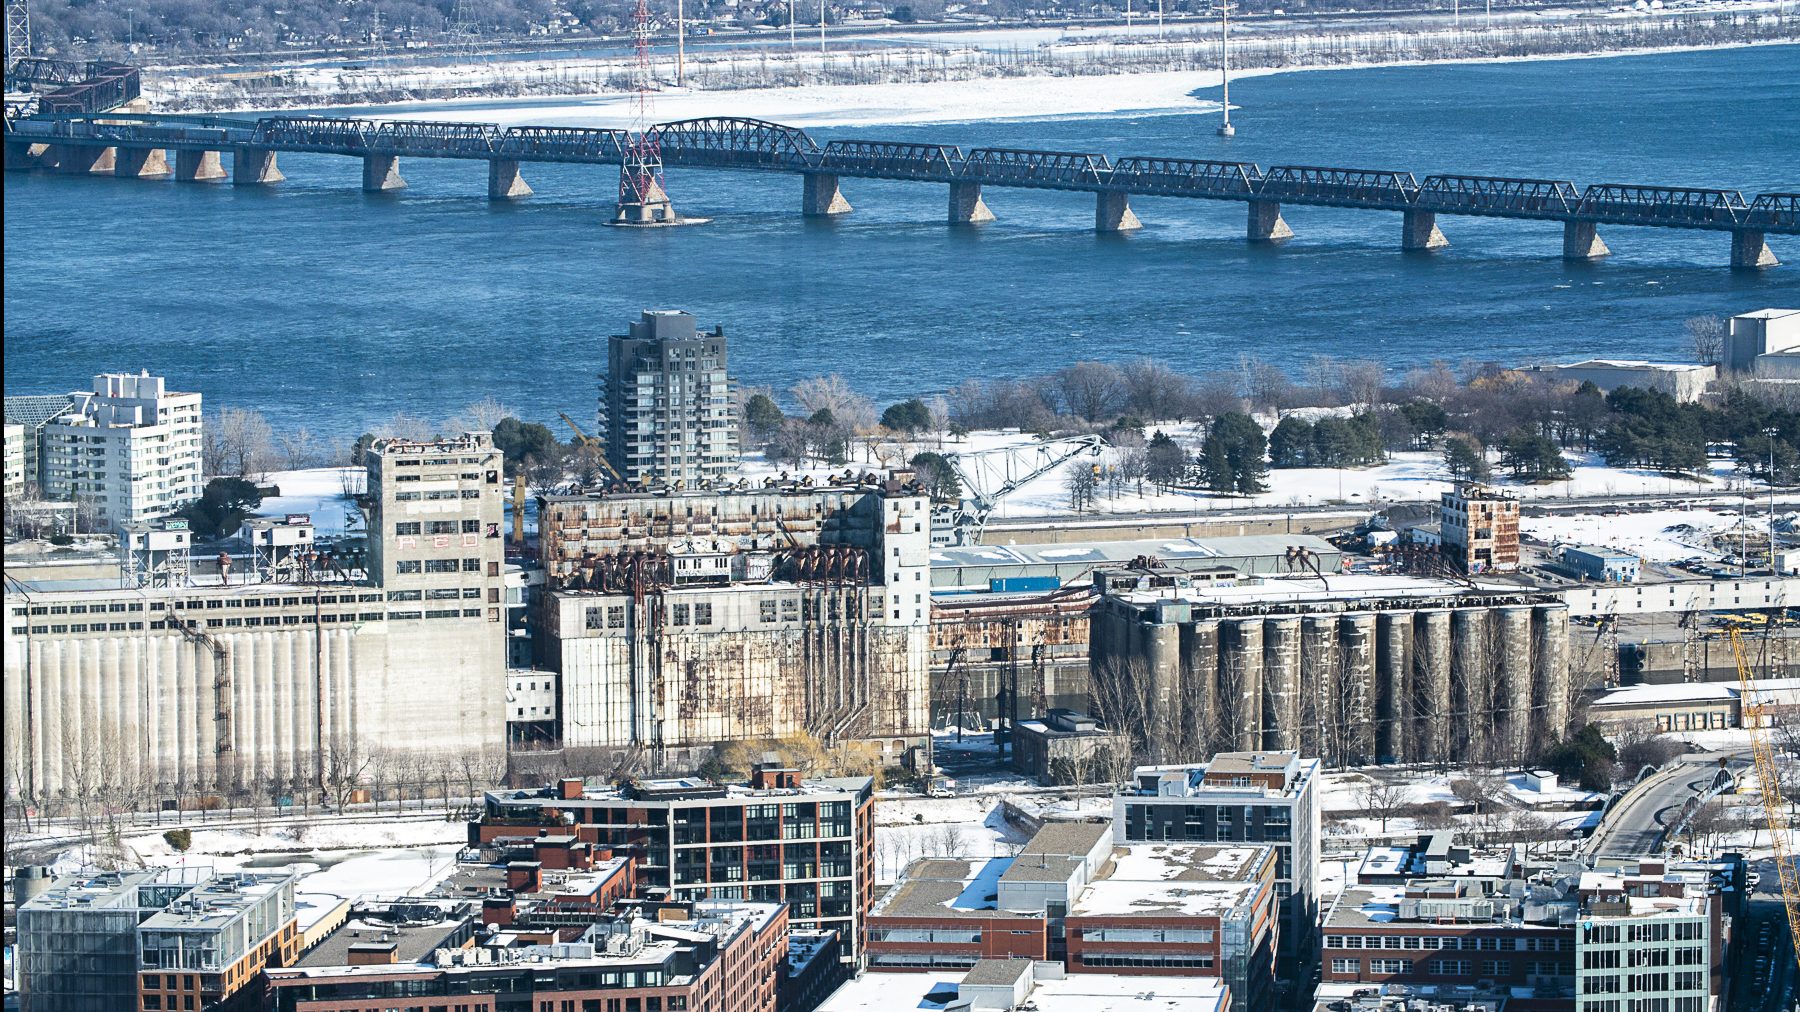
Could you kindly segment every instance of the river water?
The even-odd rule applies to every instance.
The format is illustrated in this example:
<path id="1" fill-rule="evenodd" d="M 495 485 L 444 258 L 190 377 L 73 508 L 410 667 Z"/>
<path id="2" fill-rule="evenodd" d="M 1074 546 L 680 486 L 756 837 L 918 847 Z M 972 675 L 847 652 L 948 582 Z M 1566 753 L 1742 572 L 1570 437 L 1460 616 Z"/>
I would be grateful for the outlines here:
<path id="1" fill-rule="evenodd" d="M 1146 228 L 1130 235 L 1095 235 L 1091 196 L 994 188 L 986 196 L 999 220 L 981 227 L 947 228 L 943 187 L 846 179 L 853 215 L 826 222 L 801 218 L 799 178 L 673 170 L 668 183 L 681 212 L 713 218 L 708 225 L 645 232 L 607 228 L 617 170 L 590 166 L 526 166 L 536 196 L 516 204 L 489 204 L 481 163 L 403 159 L 409 189 L 388 197 L 358 192 L 359 162 L 326 156 L 281 156 L 289 181 L 268 189 L 9 174 L 4 189 L 5 392 L 76 390 L 95 371 L 148 368 L 218 404 L 261 408 L 276 425 L 341 436 L 402 411 L 439 419 L 488 394 L 531 418 L 591 417 L 607 338 L 644 307 L 681 307 L 726 330 L 739 380 L 781 390 L 803 376 L 837 372 L 880 401 L 944 389 L 967 377 L 1023 376 L 1086 358 L 1161 357 L 1189 373 L 1231 368 L 1247 353 L 1297 368 L 1316 354 L 1380 359 L 1397 370 L 1424 363 L 1682 357 L 1684 318 L 1800 303 L 1800 240 L 1773 237 L 1788 266 L 1759 273 L 1729 271 L 1726 234 L 1649 229 L 1602 230 L 1614 256 L 1592 265 L 1561 262 L 1559 225 L 1486 219 L 1441 220 L 1452 247 L 1435 255 L 1400 254 L 1398 215 L 1298 207 L 1285 212 L 1297 238 L 1276 249 L 1245 244 L 1243 205 L 1163 199 L 1133 201 Z M 1235 87 L 1237 138 L 1215 137 L 1216 113 L 1064 118 L 813 131 L 815 137 L 874 136 L 986 145 L 1400 169 L 1736 188 L 1746 193 L 1800 189 L 1800 47 L 1767 48 L 1585 60 L 1307 72 L 1244 80 Z"/>

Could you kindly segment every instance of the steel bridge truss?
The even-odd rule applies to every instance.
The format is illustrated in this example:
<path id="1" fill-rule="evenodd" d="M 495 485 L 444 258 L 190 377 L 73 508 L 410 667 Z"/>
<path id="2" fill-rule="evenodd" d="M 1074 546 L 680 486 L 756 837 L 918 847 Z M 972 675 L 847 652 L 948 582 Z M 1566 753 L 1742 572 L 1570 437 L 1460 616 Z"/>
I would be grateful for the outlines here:
<path id="1" fill-rule="evenodd" d="M 1765 193 L 1749 201 L 1734 190 L 1606 184 L 1578 188 L 1572 181 L 1445 174 L 1427 176 L 1421 184 L 1407 171 L 1288 165 L 1264 169 L 1249 163 L 1132 155 L 1113 161 L 1103 154 L 986 147 L 971 149 L 911 141 L 835 140 L 821 146 L 802 129 L 761 120 L 717 117 L 657 124 L 644 132 L 666 165 L 705 169 L 743 170 L 1187 198 L 1621 225 L 1800 234 L 1800 193 Z M 543 126 L 498 127 L 491 124 L 279 116 L 248 122 L 189 117 L 108 116 L 103 122 L 90 111 L 47 109 L 9 124 L 12 137 L 200 150 L 237 146 L 340 154 L 616 164 L 642 140 L 623 130 Z M 22 60 L 18 73 L 51 83 L 79 74 L 86 87 L 101 65 Z"/>

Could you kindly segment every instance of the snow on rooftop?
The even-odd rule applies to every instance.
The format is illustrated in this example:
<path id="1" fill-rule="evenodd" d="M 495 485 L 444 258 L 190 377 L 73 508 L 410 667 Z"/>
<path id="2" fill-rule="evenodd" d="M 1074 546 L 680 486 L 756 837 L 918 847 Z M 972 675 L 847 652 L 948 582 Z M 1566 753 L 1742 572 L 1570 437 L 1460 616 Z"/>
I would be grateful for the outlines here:
<path id="1" fill-rule="evenodd" d="M 1190 916 L 1221 915 L 1256 895 L 1264 887 L 1262 881 L 1237 877 L 1257 874 L 1255 858 L 1262 848 L 1248 847 L 1200 848 L 1159 844 L 1136 844 L 1115 849 L 1113 861 L 1076 901 L 1069 913 L 1079 916 L 1110 916 L 1156 913 L 1177 913 Z"/>

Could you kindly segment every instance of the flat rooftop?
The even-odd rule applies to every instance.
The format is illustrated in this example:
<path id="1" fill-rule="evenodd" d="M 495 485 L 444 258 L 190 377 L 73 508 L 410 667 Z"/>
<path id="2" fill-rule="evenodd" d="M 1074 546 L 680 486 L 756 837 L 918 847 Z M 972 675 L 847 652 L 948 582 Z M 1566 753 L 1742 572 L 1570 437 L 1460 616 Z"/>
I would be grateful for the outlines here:
<path id="1" fill-rule="evenodd" d="M 1136 976 L 1080 973 L 1057 980 L 1038 980 L 1026 999 L 1041 1012 L 1224 1012 L 1228 1005 L 1226 985 L 1216 977 Z M 900 1010 L 941 1010 L 957 998 L 964 973 L 866 972 L 843 985 L 825 1000 L 816 1012 L 896 1012 Z"/>
<path id="2" fill-rule="evenodd" d="M 745 784 L 720 784 L 698 777 L 638 781 L 630 791 L 615 785 L 585 786 L 579 799 L 562 799 L 554 785 L 542 788 L 490 791 L 485 794 L 489 800 L 508 806 L 552 808 L 641 805 L 658 801 L 817 796 L 835 798 L 860 792 L 872 788 L 872 777 L 826 777 L 801 780 L 798 787 L 758 789 Z"/>
<path id="3" fill-rule="evenodd" d="M 870 912 L 870 916 L 920 917 L 969 917 L 986 918 L 1009 916 L 997 909 L 998 883 L 1015 861 L 1009 857 L 990 858 L 927 858 L 914 861 L 903 873 L 902 880 L 875 903 Z"/>
<path id="4" fill-rule="evenodd" d="M 1257 582 L 1226 586 L 1206 586 L 1176 587 L 1126 591 L 1115 596 L 1134 605 L 1167 600 L 1177 600 L 1225 606 L 1280 603 L 1355 602 L 1376 598 L 1416 599 L 1421 598 L 1450 598 L 1483 591 L 1520 593 L 1523 588 L 1513 583 L 1469 583 L 1418 576 L 1362 573 L 1327 573 L 1323 576 L 1266 576 Z"/>
<path id="5" fill-rule="evenodd" d="M 1114 848 L 1113 858 L 1070 907 L 1069 916 L 1169 915 L 1174 916 L 1223 916 L 1256 897 L 1267 885 L 1258 872 L 1273 851 L 1267 847 L 1215 847 L 1145 843 Z"/>
<path id="6" fill-rule="evenodd" d="M 382 904 L 376 911 L 365 905 L 354 907 L 345 922 L 303 955 L 295 964 L 297 968 L 318 968 L 343 966 L 349 964 L 349 953 L 352 946 L 385 943 L 395 945 L 394 962 L 398 964 L 424 963 L 471 919 L 480 917 L 480 904 L 416 900 Z"/>
<path id="7" fill-rule="evenodd" d="M 258 872 L 244 871 L 219 875 L 184 894 L 172 904 L 143 922 L 143 928 L 200 930 L 220 928 L 241 917 L 260 900 L 294 881 L 297 876 L 290 872 Z"/>

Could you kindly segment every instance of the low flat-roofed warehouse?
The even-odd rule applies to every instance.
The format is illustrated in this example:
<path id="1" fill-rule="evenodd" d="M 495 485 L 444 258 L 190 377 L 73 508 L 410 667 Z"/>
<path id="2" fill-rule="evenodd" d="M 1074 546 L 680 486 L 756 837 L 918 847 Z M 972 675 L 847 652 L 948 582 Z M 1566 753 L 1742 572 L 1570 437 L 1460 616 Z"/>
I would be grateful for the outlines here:
<path id="1" fill-rule="evenodd" d="M 1178 538 L 1043 545 L 988 545 L 936 547 L 930 555 L 933 593 L 988 591 L 997 586 L 991 581 L 1054 578 L 1064 584 L 1083 582 L 1094 569 L 1118 567 L 1149 556 L 1158 560 L 1162 568 L 1180 571 L 1231 569 L 1240 573 L 1262 575 L 1322 571 L 1329 574 L 1340 569 L 1340 549 L 1315 535 L 1294 534 L 1207 538 Z"/>

